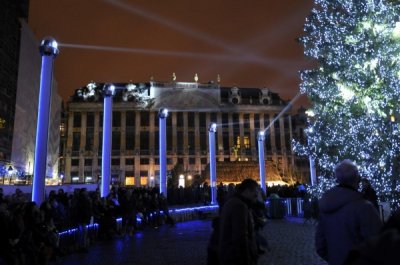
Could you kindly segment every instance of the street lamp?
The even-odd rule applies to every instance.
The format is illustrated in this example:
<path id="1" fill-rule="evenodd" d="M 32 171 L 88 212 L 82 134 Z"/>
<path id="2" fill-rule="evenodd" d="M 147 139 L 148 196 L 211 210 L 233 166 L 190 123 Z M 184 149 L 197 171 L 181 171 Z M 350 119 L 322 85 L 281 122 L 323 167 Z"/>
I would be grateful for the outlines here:
<path id="1" fill-rule="evenodd" d="M 264 148 L 265 136 L 265 132 L 263 131 L 259 131 L 258 136 L 258 142 L 259 162 L 259 167 L 260 181 L 261 187 L 265 194 L 266 194 L 266 180 L 265 167 Z"/>
<path id="2" fill-rule="evenodd" d="M 101 193 L 101 197 L 105 197 L 108 196 L 110 189 L 111 167 L 111 146 L 112 140 L 111 142 L 112 136 L 112 99 L 115 93 L 115 86 L 110 84 L 105 84 L 103 90 L 104 103 L 103 110 L 103 122 L 102 157 L 102 172 Z"/>
<path id="3" fill-rule="evenodd" d="M 217 131 L 217 124 L 212 122 L 209 126 L 209 146 L 210 166 L 210 176 L 211 196 L 211 204 L 214 204 L 213 205 L 217 203 L 216 198 L 216 156 L 215 151 L 216 153 L 215 146 L 215 135 Z"/>
<path id="4" fill-rule="evenodd" d="M 159 118 L 159 148 L 160 180 L 160 193 L 163 193 L 164 196 L 167 197 L 167 159 L 166 154 L 167 156 L 166 145 L 166 120 L 168 116 L 168 110 L 164 108 L 160 109 L 158 114 Z"/>
<path id="5" fill-rule="evenodd" d="M 48 37 L 42 40 L 39 50 L 42 57 L 41 75 L 40 82 L 39 98 L 38 107 L 37 125 L 34 160 L 34 175 L 32 191 L 32 201 L 36 202 L 37 205 L 41 205 L 45 197 L 45 184 L 48 138 L 49 125 L 51 102 L 51 96 L 53 73 L 54 60 L 59 52 L 57 42 L 52 38 Z"/>

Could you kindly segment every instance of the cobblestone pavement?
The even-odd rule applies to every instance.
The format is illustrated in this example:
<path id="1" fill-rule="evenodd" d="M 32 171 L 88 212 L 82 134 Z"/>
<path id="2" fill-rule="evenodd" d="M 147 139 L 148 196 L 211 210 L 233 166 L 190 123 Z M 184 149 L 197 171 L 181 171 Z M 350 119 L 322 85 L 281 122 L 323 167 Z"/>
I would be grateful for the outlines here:
<path id="1" fill-rule="evenodd" d="M 211 220 L 201 220 L 182 223 L 178 223 L 175 227 L 164 226 L 157 229 L 149 228 L 130 237 L 120 237 L 113 240 L 97 242 L 89 248 L 89 253 L 83 254 L 72 254 L 60 260 L 59 264 L 72 265 L 147 265 L 195 265 L 206 264 L 206 249 L 211 230 Z M 261 257 L 259 264 L 272 265 L 322 265 L 326 264 L 319 259 L 315 253 L 313 241 L 315 226 L 311 224 L 303 224 L 300 219 L 292 219 L 290 220 L 273 220 L 269 222 L 265 228 L 271 251 Z"/>
<path id="2" fill-rule="evenodd" d="M 276 265 L 326 265 L 326 263 L 316 254 L 314 244 L 315 225 L 310 223 L 304 224 L 303 219 L 297 218 L 293 218 L 286 220 L 273 220 L 268 223 L 264 229 L 267 236 L 268 242 L 271 250 L 265 255 L 261 257 L 259 264 Z"/>

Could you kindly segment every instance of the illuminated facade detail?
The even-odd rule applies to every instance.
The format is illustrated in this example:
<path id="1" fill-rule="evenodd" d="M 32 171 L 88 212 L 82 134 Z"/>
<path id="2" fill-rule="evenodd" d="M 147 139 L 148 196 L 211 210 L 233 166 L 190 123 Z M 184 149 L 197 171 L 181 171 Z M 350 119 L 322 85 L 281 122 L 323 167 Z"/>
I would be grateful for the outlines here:
<path id="1" fill-rule="evenodd" d="M 169 112 L 166 122 L 166 157 L 167 171 L 173 169 L 176 164 L 182 165 L 185 174 L 195 175 L 205 175 L 204 172 L 208 172 L 209 152 L 208 125 L 212 122 L 218 123 L 218 130 L 215 134 L 216 146 L 216 156 L 218 163 L 240 161 L 256 162 L 255 168 L 258 172 L 257 163 L 257 132 L 265 128 L 276 115 L 286 106 L 276 93 L 268 92 L 271 101 L 266 104 L 261 104 L 259 99 L 263 89 L 248 88 L 239 90 L 241 97 L 241 104 L 231 103 L 231 88 L 224 87 L 211 83 L 207 84 L 183 82 L 158 82 L 152 81 L 148 83 L 132 83 L 135 87 L 135 99 L 125 101 L 124 96 L 127 92 L 126 83 L 115 83 L 116 92 L 113 98 L 111 166 L 111 182 L 132 185 L 160 185 L 160 139 L 161 125 L 159 115 L 159 109 L 168 108 Z M 85 97 L 88 87 L 77 89 L 67 106 L 67 130 L 65 182 L 71 182 L 74 176 L 77 182 L 85 182 L 87 176 L 91 176 L 95 183 L 101 174 L 102 140 L 102 95 L 98 90 L 103 84 L 97 84 L 93 97 Z M 299 170 L 295 163 L 298 159 L 291 150 L 291 141 L 294 136 L 291 116 L 290 112 L 281 117 L 279 121 L 269 129 L 265 140 L 266 150 L 265 156 L 268 166 L 274 167 L 273 176 L 287 181 L 293 176 L 289 174 Z M 305 170 L 303 180 L 309 178 Z M 218 175 L 217 183 L 223 179 Z M 237 138 L 241 144 L 237 148 Z M 154 175 L 154 182 L 149 179 Z"/>

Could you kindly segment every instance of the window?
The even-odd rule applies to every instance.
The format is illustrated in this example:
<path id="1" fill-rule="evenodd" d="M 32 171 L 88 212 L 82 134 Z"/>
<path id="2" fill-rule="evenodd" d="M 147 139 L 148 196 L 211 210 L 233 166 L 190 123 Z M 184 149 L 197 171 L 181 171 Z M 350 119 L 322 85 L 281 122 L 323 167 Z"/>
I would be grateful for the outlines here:
<path id="1" fill-rule="evenodd" d="M 228 128 L 229 126 L 229 114 L 227 113 L 222 113 L 222 127 L 224 128 Z"/>
<path id="2" fill-rule="evenodd" d="M 143 150 L 148 150 L 149 148 L 149 132 L 147 131 L 141 131 L 140 134 L 140 149 Z"/>
<path id="3" fill-rule="evenodd" d="M 201 112 L 200 114 L 199 112 L 199 126 L 202 127 L 207 127 L 206 122 L 206 113 Z"/>
<path id="4" fill-rule="evenodd" d="M 102 144 L 103 144 L 102 140 L 103 136 L 102 138 L 102 132 L 99 132 L 98 136 L 99 140 L 98 144 L 99 142 L 99 150 L 98 150 L 101 154 L 102 150 Z"/>
<path id="5" fill-rule="evenodd" d="M 62 123 L 60 125 L 60 136 L 63 137 L 65 136 L 65 125 L 66 124 Z"/>
<path id="6" fill-rule="evenodd" d="M 258 114 L 254 114 L 254 125 L 255 129 L 259 129 L 260 127 L 260 123 L 259 119 L 260 115 Z"/>
<path id="7" fill-rule="evenodd" d="M 189 158 L 189 164 L 193 165 L 196 164 L 196 159 L 194 158 Z"/>
<path id="8" fill-rule="evenodd" d="M 134 111 L 127 111 L 126 114 L 126 127 L 133 127 L 135 126 L 135 122 L 136 114 Z"/>
<path id="9" fill-rule="evenodd" d="M 71 166 L 79 166 L 79 159 L 71 159 Z"/>
<path id="10" fill-rule="evenodd" d="M 116 166 L 120 165 L 120 159 L 118 158 L 114 158 L 112 159 L 111 160 L 111 165 Z"/>
<path id="11" fill-rule="evenodd" d="M 250 115 L 248 114 L 244 114 L 243 116 L 243 120 L 244 124 L 243 123 L 244 128 L 250 128 Z"/>
<path id="12" fill-rule="evenodd" d="M 111 126 L 116 127 L 120 127 L 121 125 L 121 112 L 119 111 L 113 111 L 112 122 L 113 125 Z"/>
<path id="13" fill-rule="evenodd" d="M 134 159 L 132 158 L 126 158 L 125 163 L 125 165 L 134 165 Z"/>
<path id="14" fill-rule="evenodd" d="M 91 151 L 93 149 L 94 139 L 94 128 L 92 127 L 87 127 L 86 132 L 86 139 L 85 150 L 87 151 Z"/>
<path id="15" fill-rule="evenodd" d="M 85 159 L 84 161 L 84 165 L 87 166 L 92 166 L 92 159 Z"/>
<path id="16" fill-rule="evenodd" d="M 129 150 L 133 150 L 135 146 L 135 131 L 131 130 L 132 129 L 127 129 L 126 132 L 126 149 Z"/>
<path id="17" fill-rule="evenodd" d="M 279 119 L 276 119 L 277 117 L 276 113 L 274 116 L 274 121 L 275 119 L 274 125 L 275 129 L 279 129 L 280 127 Z"/>
<path id="18" fill-rule="evenodd" d="M 183 152 L 184 150 L 184 140 L 183 133 L 182 131 L 178 131 L 177 134 L 177 146 L 178 152 Z"/>
<path id="19" fill-rule="evenodd" d="M 73 127 L 76 128 L 80 128 L 81 126 L 81 113 L 77 112 L 74 112 L 73 117 Z"/>
<path id="20" fill-rule="evenodd" d="M 179 127 L 183 127 L 184 125 L 183 117 L 183 113 L 181 112 L 177 112 L 177 126 Z"/>
<path id="21" fill-rule="evenodd" d="M 215 113 L 210 113 L 210 122 L 213 123 L 213 122 L 216 123 L 217 121 L 217 114 Z"/>
<path id="22" fill-rule="evenodd" d="M 157 112 L 155 112 L 154 117 L 154 125 L 155 127 L 159 127 L 159 117 Z M 167 117 L 167 119 L 171 119 L 171 117 Z"/>
<path id="23" fill-rule="evenodd" d="M 143 112 L 140 112 L 141 126 L 149 126 L 149 112 L 145 111 L 141 111 Z"/>
<path id="24" fill-rule="evenodd" d="M 206 165 L 207 163 L 207 158 L 201 158 L 201 163 L 202 165 Z"/>
<path id="25" fill-rule="evenodd" d="M 250 147 L 250 141 L 249 136 L 245 135 L 244 138 L 244 145 L 246 149 L 250 149 L 251 145 Z"/>
<path id="26" fill-rule="evenodd" d="M 193 112 L 188 112 L 188 127 L 190 127 L 194 128 L 195 126 L 195 113 Z"/>
<path id="27" fill-rule="evenodd" d="M 173 146 L 173 135 L 172 131 L 173 131 L 171 127 L 170 127 L 166 129 L 167 133 L 167 137 L 166 135 L 167 141 L 167 150 L 170 151 L 172 150 Z"/>
<path id="28" fill-rule="evenodd" d="M 113 131 L 112 134 L 112 150 L 120 150 L 120 132 L 118 131 Z"/>
<path id="29" fill-rule="evenodd" d="M 158 154 L 159 148 L 159 131 L 155 131 L 154 134 L 154 150 L 156 154 Z"/>
<path id="30" fill-rule="evenodd" d="M 93 112 L 89 112 L 87 113 L 87 117 L 86 126 L 89 127 L 94 127 L 94 114 Z"/>
<path id="31" fill-rule="evenodd" d="M 206 140 L 208 136 L 207 136 L 206 132 L 202 131 L 200 131 L 200 147 L 201 151 L 207 151 L 208 149 Z"/>
<path id="32" fill-rule="evenodd" d="M 80 147 L 80 132 L 74 132 L 73 135 L 73 140 L 72 151 L 79 151 Z"/>
<path id="33" fill-rule="evenodd" d="M 235 128 L 239 128 L 239 115 L 237 113 L 233 113 L 232 116 L 233 127 Z"/>
<path id="34" fill-rule="evenodd" d="M 188 132 L 188 145 L 189 153 L 191 154 L 195 154 L 195 133 L 193 132 Z"/>
<path id="35" fill-rule="evenodd" d="M 229 133 L 227 132 L 223 132 L 223 147 L 224 151 L 229 151 Z"/>
<path id="36" fill-rule="evenodd" d="M 102 127 L 103 125 L 103 112 L 99 112 L 99 127 Z"/>
<path id="37" fill-rule="evenodd" d="M 149 165 L 149 159 L 147 158 L 140 158 L 140 164 L 143 165 Z"/>
<path id="38" fill-rule="evenodd" d="M 71 182 L 79 182 L 79 173 L 75 171 L 71 172 Z"/>

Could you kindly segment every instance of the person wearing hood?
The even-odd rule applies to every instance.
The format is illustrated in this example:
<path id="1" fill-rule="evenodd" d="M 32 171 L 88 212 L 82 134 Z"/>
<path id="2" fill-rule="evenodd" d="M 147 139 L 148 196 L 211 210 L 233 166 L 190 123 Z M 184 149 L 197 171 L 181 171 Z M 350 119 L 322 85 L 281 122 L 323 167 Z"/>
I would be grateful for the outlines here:
<path id="1" fill-rule="evenodd" d="M 220 215 L 219 226 L 218 253 L 219 265 L 253 265 L 257 264 L 258 256 L 258 251 L 255 232 L 255 225 L 252 210 L 253 205 L 257 200 L 259 186 L 257 182 L 252 179 L 244 179 L 237 188 L 237 193 L 224 204 Z"/>
<path id="2" fill-rule="evenodd" d="M 372 203 L 364 199 L 362 194 L 358 190 L 360 179 L 358 169 L 352 161 L 345 159 L 335 167 L 335 175 L 338 185 L 326 192 L 319 201 L 320 219 L 317 228 L 315 242 L 317 254 L 331 265 L 342 265 L 351 249 L 369 238 L 378 234 L 382 225 L 378 212 Z"/>

